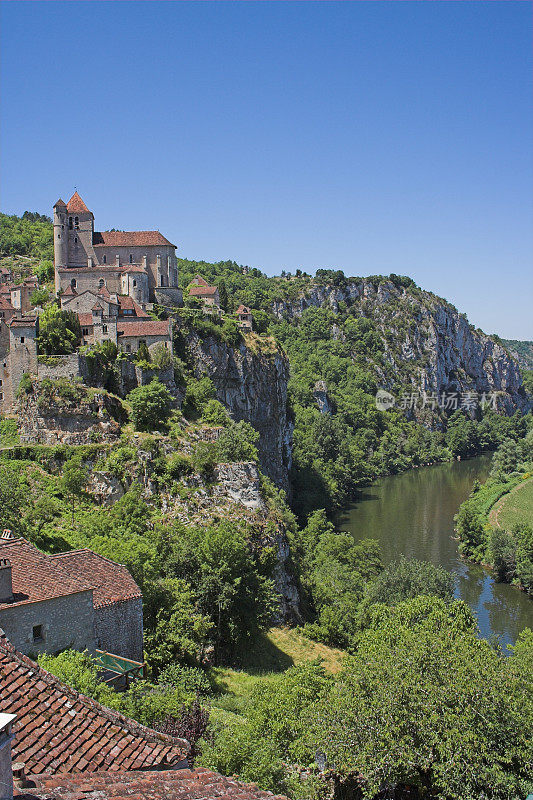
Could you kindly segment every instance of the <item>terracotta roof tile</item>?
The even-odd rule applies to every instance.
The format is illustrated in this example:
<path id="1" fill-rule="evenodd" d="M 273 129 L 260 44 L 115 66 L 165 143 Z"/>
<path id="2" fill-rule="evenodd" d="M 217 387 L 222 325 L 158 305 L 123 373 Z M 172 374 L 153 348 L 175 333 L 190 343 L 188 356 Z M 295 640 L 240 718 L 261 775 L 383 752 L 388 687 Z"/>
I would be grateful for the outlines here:
<path id="1" fill-rule="evenodd" d="M 69 200 L 67 204 L 67 209 L 69 213 L 80 213 L 87 212 L 91 213 L 77 191 L 76 191 Z"/>
<path id="2" fill-rule="evenodd" d="M 55 677 L 15 650 L 4 634 L 0 631 L 0 665 L 2 677 L 2 710 L 13 710 L 17 717 L 14 729 L 13 760 L 25 763 L 27 774 L 39 775 L 45 771 L 49 773 L 95 772 L 110 753 L 115 752 L 108 765 L 110 770 L 137 770 L 144 764 L 153 769 L 168 768 L 184 762 L 189 746 L 185 740 L 173 738 L 145 727 L 72 690 Z M 32 729 L 32 725 L 40 715 L 45 721 Z M 84 781 L 92 786 L 92 779 Z"/>
<path id="3" fill-rule="evenodd" d="M 2 295 L 0 295 L 0 309 L 6 311 L 13 311 L 14 313 L 15 309 L 14 308 L 6 297 Z"/>
<path id="4" fill-rule="evenodd" d="M 52 557 L 42 552 L 24 539 L 0 540 L 0 557 L 9 559 L 12 567 L 12 577 L 14 601 L 10 603 L 0 603 L 0 609 L 10 608 L 16 605 L 26 604 L 64 596 L 84 591 L 89 591 L 93 588 L 93 584 L 89 579 L 81 576 L 71 575 L 59 567 Z"/>
<path id="5" fill-rule="evenodd" d="M 10 327 L 22 327 L 31 328 L 36 326 L 36 322 L 37 318 L 35 317 L 21 317 L 17 318 L 13 318 L 9 323 Z"/>
<path id="6" fill-rule="evenodd" d="M 92 327 L 93 323 L 93 317 L 92 313 L 88 312 L 89 313 L 78 313 L 78 318 L 81 326 L 86 327 Z"/>
<path id="7" fill-rule="evenodd" d="M 189 769 L 136 772 L 127 771 L 111 772 L 96 772 L 89 775 L 43 775 L 35 778 L 35 787 L 14 795 L 20 800 L 102 800 L 182 800 L 288 800 L 282 797 L 260 789 L 255 785 L 243 783 L 233 778 L 229 778 L 203 768 Z"/>
<path id="8" fill-rule="evenodd" d="M 190 286 L 188 291 L 190 296 L 215 296 L 218 291 L 217 287 L 211 286 Z"/>
<path id="9" fill-rule="evenodd" d="M 249 314 L 251 313 L 250 308 L 243 305 L 240 305 L 237 310 L 236 313 L 239 314 Z"/>
<path id="10" fill-rule="evenodd" d="M 136 321 L 135 319 L 127 320 L 124 319 L 117 322 L 117 332 L 123 337 L 154 336 L 170 336 L 170 324 L 169 320 L 162 321 L 149 319 Z"/>
<path id="11" fill-rule="evenodd" d="M 125 566 L 112 561 L 87 549 L 54 554 L 51 558 L 59 564 L 64 572 L 72 576 L 83 574 L 90 576 L 90 582 L 94 589 L 93 594 L 93 604 L 95 608 L 126 600 L 143 597 L 141 591 Z"/>
<path id="12" fill-rule="evenodd" d="M 176 247 L 171 242 L 158 231 L 105 231 L 101 232 L 94 232 L 93 237 L 93 246 L 119 247 L 154 246 L 167 246 Z"/>

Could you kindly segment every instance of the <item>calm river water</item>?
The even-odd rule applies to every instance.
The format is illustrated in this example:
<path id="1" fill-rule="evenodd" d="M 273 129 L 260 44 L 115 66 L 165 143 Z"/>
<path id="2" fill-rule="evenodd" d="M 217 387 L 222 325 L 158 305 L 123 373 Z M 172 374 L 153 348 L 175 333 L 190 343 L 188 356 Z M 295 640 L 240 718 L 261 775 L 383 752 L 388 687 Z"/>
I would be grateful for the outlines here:
<path id="1" fill-rule="evenodd" d="M 346 509 L 337 522 L 341 530 L 350 530 L 359 540 L 366 537 L 379 539 L 385 563 L 402 555 L 430 561 L 453 572 L 456 577 L 456 595 L 466 601 L 476 613 L 482 635 L 488 637 L 496 635 L 504 646 L 515 641 L 519 632 L 526 626 L 533 628 L 533 601 L 523 593 L 509 585 L 498 583 L 480 566 L 465 563 L 459 556 L 454 534 L 453 518 L 463 500 L 467 497 L 476 477 L 482 482 L 486 479 L 490 464 L 490 454 L 465 461 L 420 468 L 400 475 L 383 478 L 362 492 L 360 499 Z"/>

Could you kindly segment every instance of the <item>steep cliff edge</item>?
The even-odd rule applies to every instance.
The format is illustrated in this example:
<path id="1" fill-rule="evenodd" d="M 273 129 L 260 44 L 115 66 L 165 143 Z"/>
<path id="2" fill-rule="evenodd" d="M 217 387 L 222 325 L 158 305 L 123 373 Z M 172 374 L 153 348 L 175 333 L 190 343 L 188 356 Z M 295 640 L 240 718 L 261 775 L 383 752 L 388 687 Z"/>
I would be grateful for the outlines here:
<path id="1" fill-rule="evenodd" d="M 312 286 L 294 299 L 273 301 L 272 310 L 278 320 L 298 321 L 310 307 L 328 309 L 343 320 L 348 315 L 355 318 L 364 317 L 371 320 L 382 341 L 382 352 L 372 360 L 379 386 L 390 391 L 407 386 L 413 391 L 431 394 L 476 392 L 480 395 L 494 393 L 496 407 L 507 414 L 527 410 L 528 403 L 518 365 L 501 343 L 469 324 L 467 318 L 446 301 L 409 283 L 405 286 L 397 285 L 391 280 L 366 278 L 352 281 L 348 278 L 341 286 L 329 285 Z M 332 320 L 330 337 L 345 341 L 346 337 L 343 327 Z M 357 357 L 357 345 L 352 353 Z"/>
<path id="2" fill-rule="evenodd" d="M 291 450 L 292 424 L 288 416 L 287 389 L 289 374 L 289 361 L 277 346 L 253 350 L 243 342 L 236 348 L 215 337 L 201 338 L 192 330 L 187 338 L 189 352 L 193 359 L 195 377 L 209 376 L 215 386 L 218 400 L 225 405 L 235 421 L 246 420 L 257 430 L 260 436 L 258 446 L 261 470 L 278 486 L 289 492 L 289 481 L 288 476 L 291 464 Z"/>

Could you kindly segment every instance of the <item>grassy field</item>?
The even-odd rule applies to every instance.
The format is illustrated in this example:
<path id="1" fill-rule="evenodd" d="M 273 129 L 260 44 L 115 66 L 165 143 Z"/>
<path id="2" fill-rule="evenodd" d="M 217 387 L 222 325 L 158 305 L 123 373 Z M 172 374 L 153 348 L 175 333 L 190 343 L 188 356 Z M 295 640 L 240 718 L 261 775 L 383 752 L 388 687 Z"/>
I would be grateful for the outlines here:
<path id="1" fill-rule="evenodd" d="M 499 527 L 510 531 L 514 525 L 527 523 L 533 526 L 533 478 L 530 478 L 517 486 L 498 501 L 491 513 L 491 522 Z"/>
<path id="2" fill-rule="evenodd" d="M 312 641 L 297 631 L 283 627 L 275 627 L 259 637 L 242 659 L 242 669 L 218 667 L 211 669 L 211 678 L 218 695 L 212 702 L 214 708 L 238 714 L 244 714 L 249 697 L 257 683 L 272 680 L 280 673 L 292 666 L 313 660 L 321 660 L 326 670 L 332 673 L 339 672 L 345 652 Z"/>

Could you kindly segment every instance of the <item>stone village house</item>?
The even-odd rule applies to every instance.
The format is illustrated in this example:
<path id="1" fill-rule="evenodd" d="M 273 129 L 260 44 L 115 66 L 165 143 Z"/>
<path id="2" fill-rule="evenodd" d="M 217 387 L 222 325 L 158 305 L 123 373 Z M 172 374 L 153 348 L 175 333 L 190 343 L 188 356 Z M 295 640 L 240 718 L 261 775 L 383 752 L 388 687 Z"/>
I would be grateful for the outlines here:
<path id="1" fill-rule="evenodd" d="M 142 593 L 126 568 L 86 549 L 51 555 L 42 552 L 23 538 L 1 538 L 0 543 L 0 625 L 16 648 L 25 654 L 52 653 L 68 648 L 95 653 L 96 648 L 136 661 L 143 661 L 143 636 Z"/>

